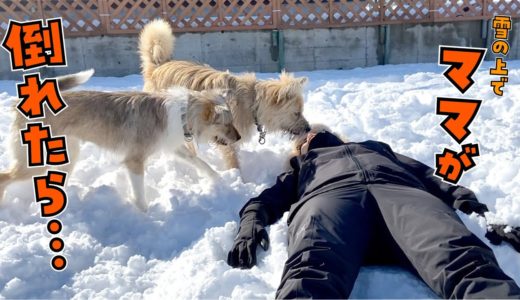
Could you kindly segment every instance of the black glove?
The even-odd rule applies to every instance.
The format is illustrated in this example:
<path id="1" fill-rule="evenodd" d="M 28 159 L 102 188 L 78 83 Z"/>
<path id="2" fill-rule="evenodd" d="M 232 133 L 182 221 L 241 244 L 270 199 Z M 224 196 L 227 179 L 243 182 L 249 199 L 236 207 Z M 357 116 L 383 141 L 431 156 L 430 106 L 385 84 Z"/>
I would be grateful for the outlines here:
<path id="1" fill-rule="evenodd" d="M 476 213 L 481 216 L 484 217 L 484 213 L 489 211 L 486 205 L 482 203 L 474 201 L 468 200 L 456 200 L 454 204 L 454 207 L 459 210 L 468 215 L 472 213 Z"/>
<path id="2" fill-rule="evenodd" d="M 244 216 L 241 221 L 239 231 L 234 241 L 233 248 L 228 252 L 227 264 L 234 268 L 252 268 L 256 263 L 256 250 L 258 243 L 266 251 L 269 247 L 269 238 L 263 222 L 250 215 L 251 216 Z"/>
<path id="3" fill-rule="evenodd" d="M 501 244 L 502 240 L 508 243 L 518 252 L 520 252 L 520 227 L 511 227 L 509 232 L 505 232 L 505 228 L 509 226 L 505 225 L 488 225 L 487 233 L 485 235 L 492 244 L 497 245 Z"/>

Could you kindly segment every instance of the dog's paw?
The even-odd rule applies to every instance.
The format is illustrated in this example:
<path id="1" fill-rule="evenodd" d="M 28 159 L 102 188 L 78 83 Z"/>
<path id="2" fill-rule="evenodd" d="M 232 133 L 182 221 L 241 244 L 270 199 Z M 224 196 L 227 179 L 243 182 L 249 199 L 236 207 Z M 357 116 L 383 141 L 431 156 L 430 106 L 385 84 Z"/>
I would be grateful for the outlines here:
<path id="1" fill-rule="evenodd" d="M 146 214 L 148 210 L 148 206 L 144 201 L 140 201 L 136 200 L 134 202 L 136 208 L 143 213 L 145 213 Z"/>

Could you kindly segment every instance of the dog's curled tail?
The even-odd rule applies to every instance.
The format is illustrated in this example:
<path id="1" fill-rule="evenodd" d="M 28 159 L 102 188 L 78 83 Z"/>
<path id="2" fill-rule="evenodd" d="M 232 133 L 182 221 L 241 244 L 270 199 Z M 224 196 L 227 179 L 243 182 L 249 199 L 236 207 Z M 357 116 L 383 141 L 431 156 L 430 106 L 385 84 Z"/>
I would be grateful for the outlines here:
<path id="1" fill-rule="evenodd" d="M 84 83 L 90 79 L 94 73 L 94 69 L 91 69 L 73 74 L 72 74 L 61 76 L 56 78 L 60 91 L 65 91 L 71 89 Z"/>
<path id="2" fill-rule="evenodd" d="M 141 64 L 143 75 L 146 80 L 157 67 L 170 60 L 173 54 L 175 39 L 170 25 L 165 21 L 161 19 L 156 19 L 147 24 L 140 33 L 139 42 L 139 50 L 141 58 Z"/>

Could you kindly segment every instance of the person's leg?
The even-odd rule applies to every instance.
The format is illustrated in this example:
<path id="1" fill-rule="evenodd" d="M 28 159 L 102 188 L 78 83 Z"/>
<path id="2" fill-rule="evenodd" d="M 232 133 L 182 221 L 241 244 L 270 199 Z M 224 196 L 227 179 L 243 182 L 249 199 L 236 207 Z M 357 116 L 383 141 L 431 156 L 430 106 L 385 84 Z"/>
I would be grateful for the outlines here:
<path id="1" fill-rule="evenodd" d="M 383 266 L 387 265 L 392 266 L 399 266 L 418 276 L 417 272 L 400 247 L 395 241 L 386 224 L 378 207 L 376 207 L 375 217 L 372 225 L 374 234 L 371 237 L 368 248 L 365 253 L 365 257 L 363 265 L 374 265 Z"/>
<path id="2" fill-rule="evenodd" d="M 314 197 L 301 206 L 289 226 L 289 236 L 288 259 L 285 265 L 281 282 L 276 294 L 276 298 L 347 298 L 352 290 L 365 254 L 372 231 L 372 224 L 374 212 L 376 208 L 374 201 L 367 192 L 366 188 L 357 188 L 334 190 Z"/>
<path id="3" fill-rule="evenodd" d="M 394 239 L 403 251 L 423 280 L 442 298 L 520 298 L 520 290 L 516 283 L 500 269 L 491 249 L 467 229 L 455 212 L 441 200 L 424 191 L 410 187 L 388 184 L 377 184 L 369 186 L 370 193 L 374 196 L 387 226 Z"/>

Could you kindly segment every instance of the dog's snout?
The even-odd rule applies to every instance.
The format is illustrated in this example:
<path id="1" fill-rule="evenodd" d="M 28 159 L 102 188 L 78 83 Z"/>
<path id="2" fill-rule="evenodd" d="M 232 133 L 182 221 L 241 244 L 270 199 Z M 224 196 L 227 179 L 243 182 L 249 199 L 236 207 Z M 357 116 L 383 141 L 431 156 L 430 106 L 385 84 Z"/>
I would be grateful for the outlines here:
<path id="1" fill-rule="evenodd" d="M 311 127 L 307 121 L 305 120 L 303 120 L 303 121 L 295 132 L 293 132 L 293 134 L 298 135 L 302 134 L 306 134 L 311 131 Z"/>
<path id="2" fill-rule="evenodd" d="M 235 142 L 240 140 L 241 138 L 241 136 L 238 131 L 234 126 L 233 126 L 229 128 L 228 134 L 228 138 L 229 138 L 231 142 Z"/>
<path id="3" fill-rule="evenodd" d="M 238 129 L 237 131 L 235 127 L 234 129 L 235 137 L 236 137 L 236 141 L 240 140 L 241 139 L 241 135 L 239 134 Z"/>

